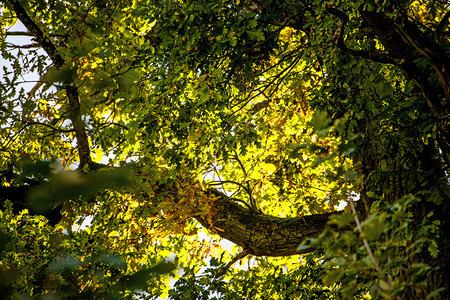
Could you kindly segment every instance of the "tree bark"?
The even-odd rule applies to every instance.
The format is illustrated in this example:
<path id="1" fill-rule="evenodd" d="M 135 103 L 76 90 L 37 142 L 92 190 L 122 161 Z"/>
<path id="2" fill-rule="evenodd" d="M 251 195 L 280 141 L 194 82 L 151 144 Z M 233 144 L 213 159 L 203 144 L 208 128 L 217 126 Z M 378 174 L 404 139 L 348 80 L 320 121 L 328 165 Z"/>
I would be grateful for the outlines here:
<path id="1" fill-rule="evenodd" d="M 315 249 L 304 249 L 298 252 L 297 248 L 305 238 L 315 236 L 324 230 L 331 215 L 336 213 L 317 214 L 291 218 L 281 218 L 267 215 L 252 209 L 245 208 L 237 204 L 221 193 L 215 190 L 211 190 L 208 192 L 219 198 L 214 201 L 211 213 L 212 219 L 205 216 L 195 217 L 202 225 L 223 238 L 227 239 L 244 248 L 250 254 L 257 256 L 284 256 L 308 253 Z"/>
<path id="2" fill-rule="evenodd" d="M 244 248 L 250 254 L 257 256 L 284 256 L 308 253 L 315 249 L 304 249 L 298 252 L 297 248 L 306 237 L 313 237 L 324 230 L 331 215 L 336 213 L 329 213 L 290 218 L 281 218 L 267 215 L 255 210 L 246 208 L 234 202 L 222 193 L 214 189 L 208 189 L 205 193 L 216 198 L 211 209 L 210 215 L 197 215 L 196 219 L 206 228 L 224 238 Z M 25 185 L 16 187 L 8 187 L 0 186 L 0 203 L 4 203 L 5 199 L 13 202 L 14 211 L 18 212 L 24 209 L 29 209 L 30 214 L 46 216 L 52 226 L 56 224 L 61 220 L 62 204 L 46 212 L 36 212 L 27 201 L 28 194 L 34 190 Z M 176 190 L 169 186 L 160 186 L 158 190 L 168 192 L 176 197 Z"/>

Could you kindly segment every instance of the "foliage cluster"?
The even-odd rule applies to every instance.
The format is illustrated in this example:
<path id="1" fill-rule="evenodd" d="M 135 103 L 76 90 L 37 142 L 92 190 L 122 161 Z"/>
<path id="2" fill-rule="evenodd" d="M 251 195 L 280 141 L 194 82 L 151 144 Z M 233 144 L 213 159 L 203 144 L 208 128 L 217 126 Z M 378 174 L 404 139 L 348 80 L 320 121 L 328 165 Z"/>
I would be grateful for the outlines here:
<path id="1" fill-rule="evenodd" d="M 445 297 L 450 260 L 448 187 L 450 79 L 448 5 L 441 1 L 318 1 L 133 0 L 79 1 L 6 0 L 0 12 L 0 49 L 2 60 L 0 100 L 0 290 L 13 297 L 95 298 L 252 299 L 309 299 Z M 222 250 L 219 241 L 223 236 L 238 244 L 230 250 Z M 348 203 L 343 213 L 337 213 L 338 205 Z M 238 260 L 248 269 L 231 266 Z"/>

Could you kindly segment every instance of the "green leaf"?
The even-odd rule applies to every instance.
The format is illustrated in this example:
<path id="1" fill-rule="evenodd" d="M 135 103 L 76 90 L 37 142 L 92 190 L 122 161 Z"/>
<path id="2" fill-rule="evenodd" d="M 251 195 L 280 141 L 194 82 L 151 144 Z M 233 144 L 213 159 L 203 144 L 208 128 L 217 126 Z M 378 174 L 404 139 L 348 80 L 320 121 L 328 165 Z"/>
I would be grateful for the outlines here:
<path id="1" fill-rule="evenodd" d="M 333 224 L 338 226 L 339 227 L 343 227 L 348 225 L 353 222 L 354 222 L 354 215 L 349 211 L 345 211 L 345 212 L 340 214 L 331 216 L 329 221 L 328 222 L 329 224 Z"/>
<path id="2" fill-rule="evenodd" d="M 384 212 L 378 215 L 373 215 L 368 219 L 362 223 L 363 231 L 361 235 L 361 238 L 369 240 L 369 241 L 377 239 L 385 232 L 388 230 L 388 225 L 385 221 L 387 217 L 387 213 Z"/>
<path id="3" fill-rule="evenodd" d="M 384 291 L 387 291 L 388 292 L 392 290 L 392 285 L 391 283 L 384 280 L 379 280 L 379 284 L 380 288 Z"/>
<path id="4" fill-rule="evenodd" d="M 84 265 L 84 264 L 79 258 L 72 256 L 61 256 L 63 257 L 59 257 L 56 259 L 51 263 L 50 262 L 49 268 L 50 272 L 57 273 L 64 271 L 73 271 L 80 268 L 80 267 Z"/>
<path id="5" fill-rule="evenodd" d="M 430 266 L 423 263 L 414 263 L 409 267 L 407 272 L 411 277 L 412 275 L 412 280 L 414 283 L 421 284 L 425 285 L 427 282 L 427 275 L 431 268 Z"/>
<path id="6" fill-rule="evenodd" d="M 432 298 L 440 296 L 442 292 L 446 291 L 446 288 L 442 287 L 443 288 L 439 288 L 433 291 L 429 294 L 428 293 L 427 299 L 432 299 Z"/>
<path id="7" fill-rule="evenodd" d="M 171 272 L 176 269 L 176 265 L 174 263 L 166 262 L 159 262 L 156 266 L 138 271 L 133 274 L 126 277 L 124 284 L 127 288 L 134 290 L 141 289 L 148 285 L 148 281 L 152 278 L 151 276 L 155 274 L 166 274 Z"/>
<path id="8" fill-rule="evenodd" d="M 324 276 L 323 281 L 324 284 L 329 286 L 334 284 L 338 282 L 341 278 L 343 274 L 341 269 L 336 269 L 329 272 Z"/>
<path id="9" fill-rule="evenodd" d="M 297 246 L 297 251 L 299 251 L 306 250 L 311 248 L 311 245 L 303 243 Z"/>
<path id="10" fill-rule="evenodd" d="M 324 134 L 329 131 L 329 124 L 331 121 L 331 119 L 326 111 L 315 111 L 312 118 L 311 122 L 310 122 L 314 130 L 317 132 L 323 131 L 323 135 Z"/>
<path id="11" fill-rule="evenodd" d="M 343 297 L 343 299 L 353 299 L 354 295 L 356 291 L 357 280 L 355 279 L 346 284 L 341 288 L 341 292 Z"/>

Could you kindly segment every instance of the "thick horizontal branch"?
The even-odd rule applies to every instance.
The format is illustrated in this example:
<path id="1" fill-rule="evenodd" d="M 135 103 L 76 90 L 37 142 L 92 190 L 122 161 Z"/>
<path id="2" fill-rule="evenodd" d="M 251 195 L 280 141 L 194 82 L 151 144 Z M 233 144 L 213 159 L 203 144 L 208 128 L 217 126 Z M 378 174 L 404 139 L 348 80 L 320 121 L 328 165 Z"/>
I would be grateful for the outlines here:
<path id="1" fill-rule="evenodd" d="M 267 215 L 257 211 L 243 207 L 234 202 L 221 192 L 212 189 L 207 192 L 218 198 L 214 203 L 211 213 L 210 219 L 206 216 L 200 216 L 196 218 L 202 225 L 218 235 L 231 241 L 247 250 L 250 254 L 258 256 L 284 256 L 308 253 L 314 249 L 305 249 L 301 251 L 296 250 L 298 246 L 305 238 L 315 236 L 324 230 L 330 217 L 333 213 L 310 215 L 302 217 L 282 218 Z"/>
<path id="2" fill-rule="evenodd" d="M 212 232 L 241 246 L 246 253 L 257 256 L 286 256 L 311 252 L 315 249 L 296 250 L 305 238 L 315 236 L 324 230 L 330 217 L 334 213 L 312 215 L 300 217 L 281 218 L 264 214 L 258 211 L 241 206 L 224 194 L 215 189 L 208 189 L 197 196 L 203 198 L 204 194 L 215 198 L 210 211 L 209 215 L 200 214 L 195 217 L 201 224 Z M 30 191 L 30 186 L 25 185 L 18 187 L 0 187 L 0 204 L 8 199 L 13 202 L 15 210 L 30 209 L 30 205 L 26 201 L 27 195 Z M 62 202 L 58 206 L 44 214 L 49 220 L 51 224 L 56 224 L 61 216 Z M 171 185 L 161 185 L 156 189 L 156 193 L 170 194 L 174 199 L 178 198 L 178 189 Z M 31 209 L 30 214 L 39 214 Z"/>

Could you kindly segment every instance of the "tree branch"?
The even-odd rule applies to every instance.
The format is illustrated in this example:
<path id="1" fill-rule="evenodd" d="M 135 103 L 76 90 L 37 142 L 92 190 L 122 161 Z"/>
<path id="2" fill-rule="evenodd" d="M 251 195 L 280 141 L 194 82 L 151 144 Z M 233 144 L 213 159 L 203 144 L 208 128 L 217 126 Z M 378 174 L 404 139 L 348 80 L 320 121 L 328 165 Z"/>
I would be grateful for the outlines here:
<path id="1" fill-rule="evenodd" d="M 215 276 L 215 278 L 218 278 L 223 276 L 233 264 L 240 260 L 244 258 L 250 253 L 248 249 L 245 249 L 239 253 L 229 262 L 224 266 L 219 269 Z"/>
<path id="2" fill-rule="evenodd" d="M 315 249 L 305 249 L 301 251 L 297 250 L 298 245 L 307 237 L 312 237 L 323 231 L 327 224 L 329 217 L 336 213 L 329 213 L 305 216 L 301 218 L 282 218 L 266 215 L 260 212 L 245 208 L 235 203 L 222 193 L 213 189 L 206 191 L 216 198 L 211 212 L 212 216 L 197 216 L 196 218 L 202 225 L 223 238 L 225 238 L 248 250 L 248 253 L 257 256 L 284 256 L 308 253 Z"/>
<path id="3" fill-rule="evenodd" d="M 403 38 L 406 41 L 426 58 L 436 72 L 441 82 L 446 100 L 447 104 L 447 108 L 450 108 L 450 59 L 443 49 L 437 44 L 426 36 L 415 26 L 407 20 L 403 20 L 402 24 L 394 22 L 395 27 L 397 31 Z"/>
<path id="4" fill-rule="evenodd" d="M 348 48 L 344 41 L 344 29 L 347 22 L 349 18 L 345 13 L 340 10 L 336 8 L 331 7 L 327 7 L 327 11 L 333 15 L 339 18 L 340 20 L 338 24 L 338 28 L 335 33 L 333 40 L 337 47 L 353 56 L 364 58 L 377 62 L 382 63 L 396 64 L 396 61 L 386 54 L 378 51 L 371 51 L 357 50 Z"/>
<path id="5" fill-rule="evenodd" d="M 236 203 L 223 193 L 211 188 L 196 196 L 203 198 L 206 195 L 215 198 L 210 211 L 208 215 L 198 214 L 195 218 L 206 228 L 222 237 L 240 246 L 245 250 L 245 254 L 249 254 L 257 256 L 284 256 L 308 253 L 315 249 L 309 249 L 297 250 L 298 245 L 307 237 L 312 237 L 323 231 L 327 224 L 329 217 L 336 213 L 329 213 L 289 218 L 281 218 L 267 215 L 249 208 L 244 207 Z M 0 186 L 0 203 L 7 199 L 12 201 L 16 210 L 29 208 L 31 214 L 40 214 L 30 209 L 30 205 L 26 200 L 31 186 L 24 185 L 17 187 L 8 187 Z M 175 185 L 158 185 L 156 192 L 170 195 L 176 200 L 179 192 Z M 61 217 L 62 206 L 60 205 L 45 214 L 52 225 L 58 223 Z"/>
<path id="6" fill-rule="evenodd" d="M 75 131 L 77 140 L 77 144 L 78 152 L 80 160 L 80 169 L 87 165 L 89 166 L 93 164 L 90 153 L 89 140 L 81 116 L 81 112 L 79 99 L 79 95 L 76 87 L 68 84 L 65 88 L 69 101 L 70 113 L 70 117 L 72 121 Z"/>
<path id="7" fill-rule="evenodd" d="M 367 239 L 363 239 L 363 243 L 375 268 L 379 273 L 383 279 L 386 279 L 386 275 L 384 273 L 379 266 L 379 265 L 368 243 Z M 363 231 L 363 230 L 356 211 L 355 206 L 353 202 L 353 200 L 350 196 L 349 201 L 349 203 L 351 207 L 351 210 L 354 216 L 355 222 L 358 230 L 362 235 Z M 387 280 L 386 280 L 387 284 L 391 287 L 391 283 Z"/>
<path id="8" fill-rule="evenodd" d="M 92 165 L 92 161 L 90 153 L 89 140 L 85 128 L 83 120 L 82 122 L 81 114 L 78 90 L 72 83 L 66 83 L 63 87 L 66 91 L 68 97 L 70 110 L 70 118 L 72 122 L 77 140 L 77 146 L 80 162 L 80 168 L 82 168 L 86 165 Z M 19 20 L 23 23 L 29 32 L 33 35 L 36 40 L 48 54 L 54 65 L 58 70 L 65 65 L 65 61 L 59 53 L 47 34 L 42 30 L 28 14 L 25 8 L 21 5 L 20 0 L 9 0 L 8 2 L 10 3 Z"/>
<path id="9" fill-rule="evenodd" d="M 40 44 L 36 43 L 23 45 L 16 45 L 9 43 L 5 43 L 5 44 L 7 48 L 18 49 L 29 49 L 36 48 L 40 47 Z"/>
<path id="10" fill-rule="evenodd" d="M 401 21 L 391 19 L 382 13 L 373 11 L 365 11 L 361 9 L 360 12 L 362 17 L 369 25 L 372 30 L 377 36 L 386 50 L 394 60 L 396 65 L 410 78 L 414 80 L 417 85 L 420 89 L 425 100 L 435 118 L 438 128 L 438 135 L 437 140 L 443 154 L 443 158 L 447 169 L 450 165 L 450 131 L 449 127 L 450 91 L 450 59 L 443 49 L 431 39 L 423 34 L 417 27 L 409 22 L 406 18 L 402 18 Z M 428 61 L 435 71 L 442 85 L 442 91 L 437 90 L 430 85 L 428 72 L 416 66 L 415 59 L 422 57 Z"/>
<path id="11" fill-rule="evenodd" d="M 23 36 L 34 37 L 34 35 L 28 32 L 16 31 L 8 31 L 4 34 L 6 34 L 6 36 Z M 65 37 L 68 35 L 58 34 L 49 34 L 49 36 L 54 37 Z"/>
<path id="12" fill-rule="evenodd" d="M 450 9 L 443 17 L 436 28 L 435 33 L 435 37 L 437 38 L 444 32 L 447 27 L 448 21 L 450 17 Z"/>

